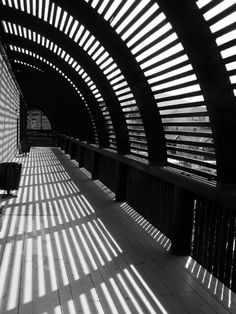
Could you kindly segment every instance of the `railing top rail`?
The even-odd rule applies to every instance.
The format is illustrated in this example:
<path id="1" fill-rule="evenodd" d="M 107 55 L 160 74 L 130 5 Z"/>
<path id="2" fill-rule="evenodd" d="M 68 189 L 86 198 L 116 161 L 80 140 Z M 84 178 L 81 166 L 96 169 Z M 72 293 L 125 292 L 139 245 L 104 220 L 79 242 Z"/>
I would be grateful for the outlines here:
<path id="1" fill-rule="evenodd" d="M 205 179 L 191 174 L 183 171 L 179 171 L 167 165 L 162 164 L 158 165 L 154 165 L 150 164 L 146 159 L 144 159 L 130 155 L 120 155 L 110 149 L 100 148 L 96 145 L 90 144 L 71 137 L 59 134 L 62 137 L 70 141 L 78 144 L 83 147 L 91 150 L 103 155 L 109 156 L 111 158 L 116 159 L 116 161 L 121 162 L 131 167 L 133 167 L 153 176 L 157 177 L 168 182 L 186 189 L 196 194 L 210 199 L 223 205 L 236 209 L 236 189 L 228 188 L 230 189 L 221 189 L 215 181 Z"/>

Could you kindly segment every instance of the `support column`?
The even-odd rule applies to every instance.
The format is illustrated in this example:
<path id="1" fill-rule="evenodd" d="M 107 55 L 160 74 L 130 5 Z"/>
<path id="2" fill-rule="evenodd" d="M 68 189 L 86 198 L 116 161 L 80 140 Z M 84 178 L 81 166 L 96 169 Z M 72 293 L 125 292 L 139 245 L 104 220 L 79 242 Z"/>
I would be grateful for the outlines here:
<path id="1" fill-rule="evenodd" d="M 159 0 L 158 4 L 178 35 L 180 42 L 183 43 L 185 52 L 188 56 L 200 83 L 202 92 L 209 116 L 215 148 L 217 172 L 217 184 L 219 189 L 224 190 L 235 190 L 236 186 L 236 146 L 232 140 L 232 135 L 236 133 L 236 114 L 235 97 L 231 83 L 229 79 L 229 73 L 226 68 L 214 35 L 209 28 L 209 24 L 205 19 L 202 12 L 198 8 L 195 0 L 180 0 L 176 1 L 166 0 Z M 235 7 L 228 8 L 228 13 L 234 13 Z"/>
<path id="2" fill-rule="evenodd" d="M 66 154 L 70 155 L 70 159 L 71 158 L 72 144 L 74 143 L 69 139 L 67 139 L 67 141 Z"/>
<path id="3" fill-rule="evenodd" d="M 128 167 L 127 165 L 119 161 L 117 161 L 116 168 L 116 192 L 115 190 L 116 197 L 116 201 L 121 202 L 126 200 L 126 193 L 127 183 Z"/>
<path id="4" fill-rule="evenodd" d="M 100 156 L 98 152 L 94 151 L 92 151 L 92 169 L 91 173 L 92 177 L 92 180 L 94 180 L 98 179 L 99 171 L 99 162 Z"/>
<path id="5" fill-rule="evenodd" d="M 56 134 L 55 139 L 56 144 L 55 142 L 57 148 L 58 147 L 61 149 L 62 144 L 61 146 L 61 144 L 62 140 L 60 135 L 58 134 Z"/>
<path id="6" fill-rule="evenodd" d="M 186 256 L 190 255 L 191 249 L 192 234 L 193 222 L 194 196 L 191 192 L 175 185 L 174 197 L 173 202 L 173 211 L 172 230 L 172 234 L 171 239 L 172 243 L 171 252 L 176 255 Z"/>
<path id="7" fill-rule="evenodd" d="M 71 159 L 75 159 L 76 154 L 75 153 L 75 144 L 72 140 L 71 144 L 71 148 L 70 153 Z"/>
<path id="8" fill-rule="evenodd" d="M 82 146 L 80 146 L 79 149 L 79 154 L 78 159 L 80 169 L 82 167 L 84 167 L 84 160 L 85 148 Z"/>

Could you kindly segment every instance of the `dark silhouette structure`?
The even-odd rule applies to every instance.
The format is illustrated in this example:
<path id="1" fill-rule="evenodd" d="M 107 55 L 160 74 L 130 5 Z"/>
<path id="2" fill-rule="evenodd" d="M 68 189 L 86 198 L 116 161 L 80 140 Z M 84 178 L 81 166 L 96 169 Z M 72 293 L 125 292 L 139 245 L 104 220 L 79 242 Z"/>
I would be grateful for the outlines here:
<path id="1" fill-rule="evenodd" d="M 2 162 L 11 161 L 19 142 L 24 142 L 31 146 L 57 146 L 91 173 L 93 181 L 97 179 L 114 192 L 116 201 L 125 201 L 171 240 L 171 250 L 173 254 L 190 256 L 234 292 L 236 292 L 236 145 L 234 137 L 236 133 L 236 12 L 236 1 L 186 0 L 173 1 L 169 0 L 132 1 L 124 0 L 74 0 L 68 1 L 52 0 L 0 0 L 1 36 L 0 85 L 1 108 L 4 118 L 1 122 L 8 131 L 2 131 L 0 145 Z M 34 108 L 42 112 L 50 122 L 52 130 L 27 130 L 27 111 Z M 3 139 L 9 136 L 8 147 Z"/>

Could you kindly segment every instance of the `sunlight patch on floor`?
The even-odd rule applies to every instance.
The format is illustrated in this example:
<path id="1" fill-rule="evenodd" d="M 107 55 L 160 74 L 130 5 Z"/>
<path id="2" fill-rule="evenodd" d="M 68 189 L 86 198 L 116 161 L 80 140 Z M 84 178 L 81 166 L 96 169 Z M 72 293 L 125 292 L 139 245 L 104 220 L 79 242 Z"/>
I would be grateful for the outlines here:
<path id="1" fill-rule="evenodd" d="M 80 191 L 71 179 L 50 149 L 35 148 L 31 150 L 29 157 L 24 158 L 23 171 L 18 197 L 4 202 L 4 217 L 2 229 L 0 233 L 0 254 L 1 258 L 0 271 L 1 282 L 0 289 L 0 312 L 7 313 L 19 309 L 19 313 L 26 313 L 35 306 L 43 306 L 41 313 L 67 313 L 72 314 L 80 312 L 89 313 L 167 313 L 150 288 L 138 268 L 125 260 L 124 251 L 109 229 L 96 213 L 96 209 L 92 207 L 89 201 Z M 147 228 L 147 224 L 142 219 L 137 221 Z M 29 184 L 32 188 L 28 194 Z"/>

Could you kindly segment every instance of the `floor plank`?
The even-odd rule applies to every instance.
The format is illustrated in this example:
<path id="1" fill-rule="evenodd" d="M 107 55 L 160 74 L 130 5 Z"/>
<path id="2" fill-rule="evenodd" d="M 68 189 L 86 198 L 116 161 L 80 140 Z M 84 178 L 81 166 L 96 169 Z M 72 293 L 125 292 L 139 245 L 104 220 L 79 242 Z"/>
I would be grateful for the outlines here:
<path id="1" fill-rule="evenodd" d="M 114 194 L 99 182 L 91 180 L 84 169 L 79 169 L 77 163 L 71 160 L 58 149 L 42 148 L 32 148 L 28 157 L 22 157 L 16 160 L 23 164 L 21 181 L 17 196 L 4 201 L 4 214 L 3 225 L 0 235 L 0 313 L 14 314 L 65 313 L 105 314 L 152 313 L 181 313 L 230 313 L 235 311 L 235 302 L 230 308 L 202 284 L 190 270 L 185 268 L 186 258 L 175 257 L 168 252 L 169 240 L 125 203 L 114 202 Z"/>

